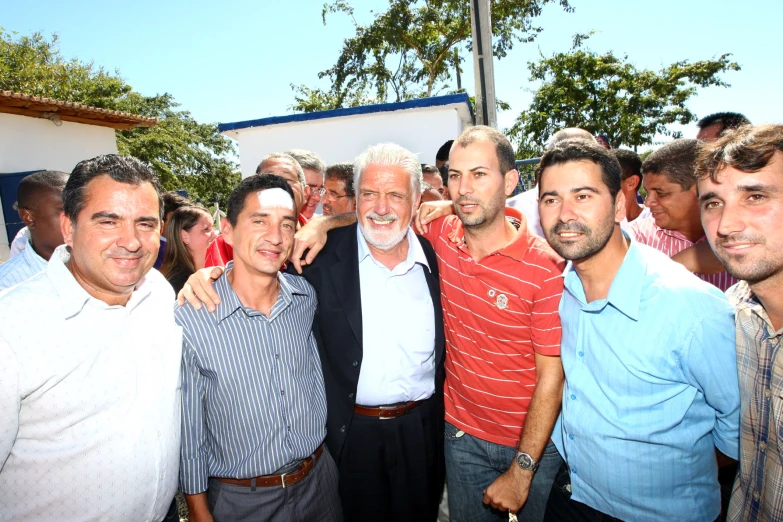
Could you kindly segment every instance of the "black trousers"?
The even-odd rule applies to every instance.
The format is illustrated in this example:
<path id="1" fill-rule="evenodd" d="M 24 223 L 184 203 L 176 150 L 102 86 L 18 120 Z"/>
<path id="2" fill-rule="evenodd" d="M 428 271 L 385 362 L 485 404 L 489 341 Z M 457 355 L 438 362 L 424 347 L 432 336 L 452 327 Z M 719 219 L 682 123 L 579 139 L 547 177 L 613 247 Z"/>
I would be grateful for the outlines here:
<path id="1" fill-rule="evenodd" d="M 340 497 L 346 522 L 371 520 L 376 522 L 391 521 L 415 522 L 420 521 L 433 522 L 437 517 L 438 507 L 444 481 L 443 446 L 443 417 L 442 402 L 432 397 L 406 415 L 392 419 L 384 420 L 355 414 L 338 464 Z"/>
<path id="2" fill-rule="evenodd" d="M 564 463 L 561 467 L 554 481 L 547 504 L 544 522 L 622 522 L 621 520 L 596 510 L 586 505 L 571 499 L 570 484 L 571 484 L 570 477 L 567 465 Z"/>

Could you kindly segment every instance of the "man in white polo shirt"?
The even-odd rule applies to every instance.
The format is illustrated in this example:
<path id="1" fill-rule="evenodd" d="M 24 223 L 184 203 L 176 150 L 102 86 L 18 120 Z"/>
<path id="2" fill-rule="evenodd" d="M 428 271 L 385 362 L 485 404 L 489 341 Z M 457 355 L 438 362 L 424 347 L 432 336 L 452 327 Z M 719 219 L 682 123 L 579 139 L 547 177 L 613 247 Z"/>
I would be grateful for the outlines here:
<path id="1" fill-rule="evenodd" d="M 181 329 L 173 323 L 173 289 L 153 267 L 158 250 L 162 205 L 156 175 L 137 159 L 108 154 L 78 163 L 64 189 L 61 223 L 65 244 L 56 249 L 44 271 L 0 295 L 0 520 L 84 520 L 161 521 L 170 510 L 177 485 L 180 437 L 180 393 Z"/>

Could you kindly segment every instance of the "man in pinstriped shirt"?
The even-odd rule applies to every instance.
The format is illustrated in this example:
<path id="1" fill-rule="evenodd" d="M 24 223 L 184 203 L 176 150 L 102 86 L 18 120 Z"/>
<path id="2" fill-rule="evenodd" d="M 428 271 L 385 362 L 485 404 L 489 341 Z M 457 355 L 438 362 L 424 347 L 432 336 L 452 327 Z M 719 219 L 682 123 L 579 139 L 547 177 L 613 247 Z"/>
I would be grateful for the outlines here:
<path id="1" fill-rule="evenodd" d="M 671 257 L 691 246 L 705 241 L 704 231 L 700 220 L 696 186 L 695 163 L 698 145 L 696 140 L 679 139 L 665 145 L 648 156 L 642 165 L 643 185 L 648 194 L 645 203 L 652 213 L 648 217 L 634 220 L 628 228 L 634 240 L 652 247 Z M 698 272 L 696 275 L 724 291 L 737 282 L 726 270 L 720 270 L 716 273 L 703 274 Z"/>
<path id="2" fill-rule="evenodd" d="M 20 254 L 0 266 L 0 291 L 28 279 L 45 269 L 46 264 L 55 248 L 64 243 L 60 226 L 60 215 L 63 209 L 62 191 L 68 178 L 68 173 L 56 171 L 42 171 L 29 175 L 22 179 L 17 190 L 17 209 L 28 230 L 29 238 L 27 245 Z"/>
<path id="3" fill-rule="evenodd" d="M 180 485 L 186 495 L 191 521 L 224 521 L 277 520 L 281 521 L 342 520 L 336 466 L 323 443 L 326 433 L 326 400 L 322 370 L 312 326 L 317 304 L 315 290 L 303 278 L 278 272 L 290 254 L 297 222 L 293 191 L 284 179 L 273 175 L 256 175 L 242 181 L 230 196 L 223 236 L 234 249 L 234 259 L 214 285 L 221 299 L 215 314 L 187 305 L 176 310 L 176 320 L 183 328 L 183 434 Z"/>

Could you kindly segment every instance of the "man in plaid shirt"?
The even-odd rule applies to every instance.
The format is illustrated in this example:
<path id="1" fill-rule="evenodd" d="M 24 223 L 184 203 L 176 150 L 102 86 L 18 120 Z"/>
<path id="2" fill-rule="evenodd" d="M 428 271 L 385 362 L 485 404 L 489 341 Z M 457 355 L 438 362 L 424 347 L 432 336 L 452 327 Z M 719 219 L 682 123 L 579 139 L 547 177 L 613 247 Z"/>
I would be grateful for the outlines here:
<path id="1" fill-rule="evenodd" d="M 728 521 L 783 521 L 783 442 L 780 438 L 783 425 L 783 355 L 779 355 L 783 336 L 783 197 L 783 125 L 763 125 L 755 127 L 748 126 L 729 132 L 714 142 L 703 146 L 698 159 L 698 185 L 702 222 L 711 247 L 732 276 L 741 281 L 726 292 L 736 307 L 737 361 L 741 396 L 740 475 L 734 487 L 728 514 Z"/>

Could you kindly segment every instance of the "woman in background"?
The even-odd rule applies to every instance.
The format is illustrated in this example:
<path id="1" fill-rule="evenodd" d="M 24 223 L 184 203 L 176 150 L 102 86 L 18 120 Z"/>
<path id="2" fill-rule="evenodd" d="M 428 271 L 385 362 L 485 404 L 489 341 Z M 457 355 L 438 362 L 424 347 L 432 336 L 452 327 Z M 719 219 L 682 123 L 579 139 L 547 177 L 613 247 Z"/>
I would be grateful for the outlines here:
<path id="1" fill-rule="evenodd" d="M 165 232 L 168 243 L 161 271 L 177 293 L 183 286 L 189 276 L 204 266 L 207 247 L 215 238 L 217 234 L 212 225 L 212 218 L 206 209 L 194 206 L 184 206 L 175 210 L 167 222 Z"/>

